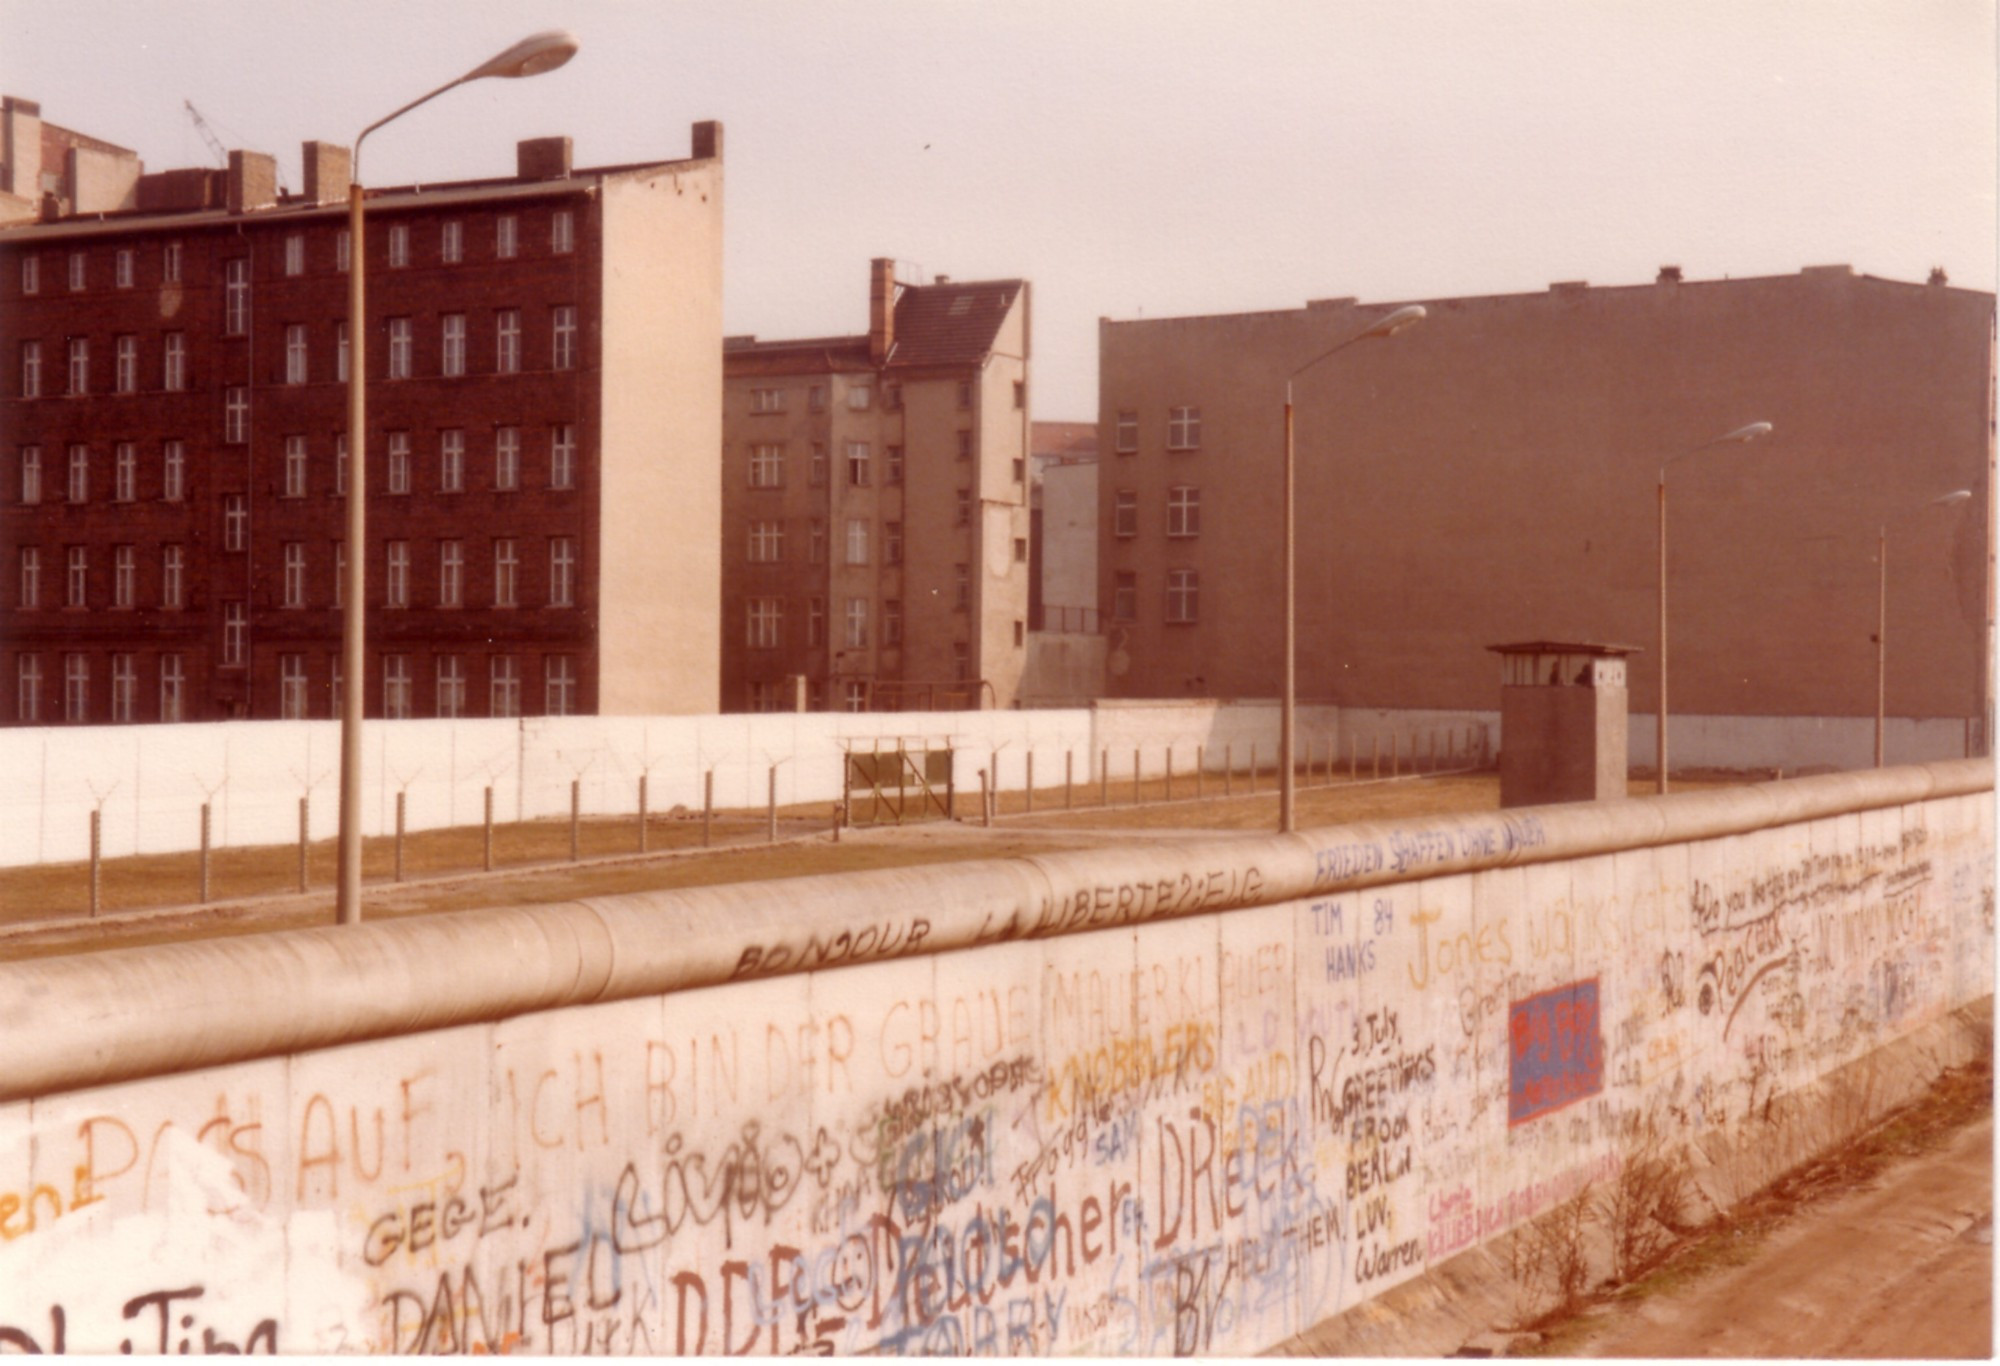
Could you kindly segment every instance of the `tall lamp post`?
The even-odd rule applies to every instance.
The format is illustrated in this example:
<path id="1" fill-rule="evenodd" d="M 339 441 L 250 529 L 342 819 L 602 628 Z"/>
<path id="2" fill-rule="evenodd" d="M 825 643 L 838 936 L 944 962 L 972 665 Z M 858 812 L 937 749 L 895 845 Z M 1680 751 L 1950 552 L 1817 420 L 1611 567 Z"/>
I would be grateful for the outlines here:
<path id="1" fill-rule="evenodd" d="M 1666 473 L 1668 466 L 1684 458 L 1720 445 L 1747 442 L 1769 434 L 1773 429 L 1770 422 L 1754 422 L 1668 457 L 1660 463 L 1657 490 L 1659 571 L 1658 576 L 1658 690 L 1656 724 L 1656 791 L 1661 794 L 1668 793 L 1668 638 L 1667 615 L 1667 514 Z"/>
<path id="2" fill-rule="evenodd" d="M 1381 317 L 1369 327 L 1294 369 L 1287 377 L 1284 410 L 1283 510 L 1284 606 L 1284 654 L 1281 696 L 1280 779 L 1280 830 L 1285 833 L 1296 832 L 1295 717 L 1296 695 L 1296 601 L 1294 412 L 1292 384 L 1300 375 L 1357 342 L 1372 338 L 1390 336 L 1426 318 L 1427 311 L 1422 305 L 1407 305 Z"/>
<path id="3" fill-rule="evenodd" d="M 1885 522 L 1878 526 L 1878 590 L 1876 643 L 1876 699 L 1874 733 L 1874 767 L 1885 767 L 1884 748 L 1886 685 L 1886 605 L 1887 599 L 1886 526 Z M 1953 505 L 1971 499 L 1971 490 L 1959 489 L 1924 503 L 1925 508 Z"/>
<path id="4" fill-rule="evenodd" d="M 358 924 L 361 918 L 360 895 L 362 877 L 360 821 L 363 703 L 365 692 L 366 434 L 365 413 L 364 194 L 360 174 L 362 144 L 369 134 L 432 99 L 470 81 L 490 77 L 520 78 L 562 67 L 577 51 L 578 41 L 568 32 L 550 31 L 531 36 L 456 79 L 433 90 L 363 129 L 353 145 L 349 199 L 349 330 L 348 433 L 350 455 L 348 472 L 345 577 L 343 582 L 341 743 L 337 911 L 338 924 Z"/>

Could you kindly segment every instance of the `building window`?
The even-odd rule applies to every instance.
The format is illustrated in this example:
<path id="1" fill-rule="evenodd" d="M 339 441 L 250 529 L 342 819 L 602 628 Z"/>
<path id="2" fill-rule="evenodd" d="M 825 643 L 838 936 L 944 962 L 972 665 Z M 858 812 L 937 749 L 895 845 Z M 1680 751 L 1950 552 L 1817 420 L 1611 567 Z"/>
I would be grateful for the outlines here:
<path id="1" fill-rule="evenodd" d="M 882 631 L 882 643 L 886 646 L 896 646 L 902 643 L 902 602 L 898 599 L 885 599 L 884 604 Z"/>
<path id="2" fill-rule="evenodd" d="M 808 398 L 809 410 L 815 412 L 824 411 L 826 406 L 826 390 L 824 385 L 811 385 L 808 390 Z"/>
<path id="3" fill-rule="evenodd" d="M 859 713 L 867 710 L 868 685 L 866 680 L 847 680 L 843 685 L 843 699 L 845 710 L 851 713 Z"/>
<path id="4" fill-rule="evenodd" d="M 68 392 L 73 395 L 83 395 L 89 393 L 89 342 L 87 338 L 71 338 L 68 343 Z"/>
<path id="5" fill-rule="evenodd" d="M 392 609 L 403 609 L 409 607 L 409 572 L 410 562 L 408 541 L 391 539 L 386 545 L 385 606 Z"/>
<path id="6" fill-rule="evenodd" d="M 39 290 L 39 257 L 32 253 L 24 253 L 21 258 L 21 293 L 25 295 L 36 295 Z"/>
<path id="7" fill-rule="evenodd" d="M 283 248 L 283 268 L 285 276 L 294 277 L 304 273 L 305 241 L 303 233 L 292 233 L 285 236 Z"/>
<path id="8" fill-rule="evenodd" d="M 1013 542 L 1014 556 L 1014 561 L 1019 564 L 1027 564 L 1029 556 L 1029 546 L 1028 539 L 1024 537 L 1016 537 Z"/>
<path id="9" fill-rule="evenodd" d="M 456 654 L 438 655 L 436 662 L 436 713 L 441 718 L 455 718 L 464 714 L 466 693 L 465 673 L 462 657 Z"/>
<path id="10" fill-rule="evenodd" d="M 344 227 L 336 231 L 335 240 L 336 270 L 342 273 L 350 271 L 352 241 L 350 231 Z"/>
<path id="11" fill-rule="evenodd" d="M 966 527 L 971 524 L 972 502 L 972 494 L 969 488 L 956 489 L 955 508 L 955 526 Z"/>
<path id="12" fill-rule="evenodd" d="M 1026 478 L 1026 458 L 1018 456 L 1012 459 L 1012 481 L 1016 484 L 1024 483 Z"/>
<path id="13" fill-rule="evenodd" d="M 136 658 L 132 653 L 120 653 L 112 654 L 112 671 L 111 720 L 117 723 L 132 723 L 136 718 L 136 702 L 137 680 Z"/>
<path id="14" fill-rule="evenodd" d="M 41 447 L 33 445 L 21 447 L 19 454 L 20 474 L 20 502 L 25 505 L 40 504 L 42 496 L 42 470 Z"/>
<path id="15" fill-rule="evenodd" d="M 444 429 L 439 436 L 440 467 L 439 474 L 439 486 L 441 492 L 458 492 L 463 490 L 464 468 L 464 433 L 462 429 Z"/>
<path id="16" fill-rule="evenodd" d="M 828 460 L 826 447 L 823 443 L 813 442 L 810 448 L 809 473 L 809 484 L 813 487 L 824 487 L 828 479 Z"/>
<path id="17" fill-rule="evenodd" d="M 783 481 L 783 446 L 772 443 L 759 443 L 752 446 L 749 467 L 749 486 L 755 488 L 781 488 Z"/>
<path id="18" fill-rule="evenodd" d="M 514 490 L 519 487 L 520 471 L 520 433 L 517 427 L 503 426 L 496 429 L 494 487 L 499 490 Z"/>
<path id="19" fill-rule="evenodd" d="M 170 544 L 163 547 L 162 561 L 161 607 L 167 610 L 181 610 L 185 604 L 184 572 L 185 552 L 181 545 Z"/>
<path id="20" fill-rule="evenodd" d="M 971 602 L 970 566 L 964 563 L 954 564 L 954 595 L 953 602 L 954 610 L 961 611 L 969 610 Z"/>
<path id="21" fill-rule="evenodd" d="M 113 502 L 131 502 L 136 500 L 136 481 L 137 467 L 136 444 L 130 441 L 117 443 L 114 447 L 114 479 Z"/>
<path id="22" fill-rule="evenodd" d="M 243 335 L 248 328 L 250 282 L 248 257 L 238 257 L 225 262 L 224 330 L 226 335 Z"/>
<path id="23" fill-rule="evenodd" d="M 286 542 L 283 547 L 282 607 L 289 609 L 300 609 L 306 607 L 306 548 L 303 542 Z"/>
<path id="24" fill-rule="evenodd" d="M 246 494 L 230 494 L 224 498 L 224 550 L 230 552 L 243 552 L 247 546 L 248 508 Z"/>
<path id="25" fill-rule="evenodd" d="M 491 716 L 498 718 L 518 717 L 520 710 L 520 680 L 518 659 L 512 656 L 502 655 L 492 657 L 489 667 L 489 709 Z"/>
<path id="26" fill-rule="evenodd" d="M 343 319 L 336 322 L 336 380 L 343 384 L 348 382 L 350 373 L 350 351 L 348 323 Z"/>
<path id="27" fill-rule="evenodd" d="M 119 609 L 130 609 L 136 606 L 136 546 L 129 544 L 114 545 L 113 607 Z"/>
<path id="28" fill-rule="evenodd" d="M 757 713 L 772 713 L 778 710 L 777 683 L 766 680 L 753 680 L 750 684 L 750 710 Z"/>
<path id="29" fill-rule="evenodd" d="M 809 520 L 809 564 L 825 564 L 827 557 L 827 543 L 826 524 L 823 519 L 814 518 Z"/>
<path id="30" fill-rule="evenodd" d="M 574 538 L 563 536 L 550 539 L 550 565 L 549 606 L 569 608 L 574 605 L 576 564 L 576 546 Z"/>
<path id="31" fill-rule="evenodd" d="M 230 386 L 225 391 L 225 407 L 224 440 L 225 444 L 245 444 L 248 439 L 249 404 L 249 389 L 245 386 Z"/>
<path id="32" fill-rule="evenodd" d="M 869 465 L 870 461 L 870 448 L 867 442 L 850 441 L 846 445 L 846 458 L 848 481 L 851 486 L 864 487 L 870 483 Z"/>
<path id="33" fill-rule="evenodd" d="M 70 723 L 85 723 L 88 719 L 89 665 L 88 656 L 81 653 L 65 654 L 64 701 L 64 720 Z"/>
<path id="34" fill-rule="evenodd" d="M 307 717 L 307 682 L 305 656 L 301 653 L 280 654 L 280 719 L 301 720 Z"/>
<path id="35" fill-rule="evenodd" d="M 808 602 L 808 620 L 807 643 L 810 648 L 824 647 L 826 641 L 826 602 L 822 596 L 812 596 Z"/>
<path id="36" fill-rule="evenodd" d="M 21 654 L 17 661 L 17 719 L 25 723 L 31 723 L 40 721 L 40 700 L 42 680 L 41 659 L 38 654 Z"/>
<path id="37" fill-rule="evenodd" d="M 574 713 L 576 709 L 575 659 L 567 655 L 545 656 L 545 713 L 552 716 L 566 716 Z"/>
<path id="38" fill-rule="evenodd" d="M 1200 489 L 1192 486 L 1174 486 L 1169 490 L 1167 535 L 1173 538 L 1191 538 L 1200 534 Z"/>
<path id="39" fill-rule="evenodd" d="M 66 607 L 83 608 L 88 605 L 88 548 L 80 545 L 67 547 Z"/>
<path id="40" fill-rule="evenodd" d="M 847 521 L 845 562 L 849 565 L 864 565 L 868 563 L 869 549 L 869 523 L 866 519 L 852 518 Z"/>
<path id="41" fill-rule="evenodd" d="M 72 292 L 85 290 L 86 285 L 86 254 L 81 251 L 72 251 L 68 257 L 68 287 Z"/>
<path id="42" fill-rule="evenodd" d="M 446 376 L 463 376 L 466 368 L 466 316 L 461 313 L 451 313 L 442 316 L 442 373 Z"/>
<path id="43" fill-rule="evenodd" d="M 232 601 L 224 603 L 222 664 L 227 667 L 241 667 L 245 663 L 247 622 L 247 604 L 241 601 Z"/>
<path id="44" fill-rule="evenodd" d="M 567 489 L 575 486 L 575 456 L 576 448 L 574 426 L 570 424 L 558 424 L 551 429 L 550 478 L 550 487 L 556 489 Z"/>
<path id="45" fill-rule="evenodd" d="M 955 681 L 967 681 L 971 678 L 970 650 L 968 641 L 953 641 L 952 649 L 953 657 L 953 677 Z"/>
<path id="46" fill-rule="evenodd" d="M 500 215 L 496 221 L 496 257 L 503 259 L 512 259 L 518 254 L 518 220 L 516 215 Z"/>
<path id="47" fill-rule="evenodd" d="M 1200 446 L 1200 407 L 1178 406 L 1169 409 L 1168 438 L 1167 449 L 1177 451 L 1195 450 Z"/>
<path id="48" fill-rule="evenodd" d="M 463 543 L 455 538 L 440 541 L 440 559 L 438 589 L 438 606 L 445 608 L 457 608 L 463 605 Z"/>
<path id="49" fill-rule="evenodd" d="M 162 499 L 169 502 L 179 502 L 185 498 L 186 470 L 185 443 L 179 440 L 167 440 L 162 445 L 163 477 Z"/>
<path id="50" fill-rule="evenodd" d="M 387 378 L 393 380 L 411 378 L 413 364 L 413 345 L 412 320 L 407 317 L 393 317 L 388 320 L 389 344 L 387 370 Z"/>
<path id="51" fill-rule="evenodd" d="M 40 563 L 39 546 L 23 546 L 19 552 L 19 572 L 17 605 L 23 609 L 33 609 L 39 606 Z"/>
<path id="52" fill-rule="evenodd" d="M 285 330 L 285 384 L 298 385 L 308 382 L 307 330 L 304 324 L 289 324 Z"/>
<path id="53" fill-rule="evenodd" d="M 337 652 L 330 657 L 329 702 L 331 717 L 340 718 L 343 714 L 343 677 L 341 656 Z"/>
<path id="54" fill-rule="evenodd" d="M 576 308 L 572 305 L 559 305 L 552 308 L 552 367 L 558 370 L 573 369 L 576 363 Z"/>
<path id="55" fill-rule="evenodd" d="M 163 389 L 172 392 L 184 391 L 187 386 L 187 351 L 186 334 L 182 332 L 169 332 L 164 336 L 162 382 Z"/>
<path id="56" fill-rule="evenodd" d="M 498 373 L 515 373 L 519 371 L 521 362 L 521 315 L 519 309 L 502 309 L 496 313 L 496 330 L 497 346 L 496 369 Z"/>
<path id="57" fill-rule="evenodd" d="M 900 411 L 903 407 L 903 397 L 900 385 L 891 383 L 883 385 L 883 405 L 886 410 L 893 411 Z"/>
<path id="58" fill-rule="evenodd" d="M 846 604 L 844 641 L 847 648 L 862 648 L 868 645 L 868 599 L 861 597 L 850 597 Z"/>
<path id="59" fill-rule="evenodd" d="M 1168 569 L 1167 582 L 1166 621 L 1171 624 L 1187 624 L 1197 621 L 1198 574 L 1193 568 Z"/>
<path id="60" fill-rule="evenodd" d="M 885 522 L 884 547 L 884 563 L 890 565 L 900 565 L 903 561 L 903 524 L 899 521 Z"/>
<path id="61" fill-rule="evenodd" d="M 1138 525 L 1138 510 L 1137 494 L 1135 490 L 1121 489 L 1115 491 L 1113 514 L 1113 534 L 1119 537 L 1136 537 Z"/>
<path id="62" fill-rule="evenodd" d="M 1137 618 L 1137 587 L 1135 572 L 1121 571 L 1115 574 L 1112 610 L 1113 619 L 1121 621 L 1131 621 Z"/>
<path id="63" fill-rule="evenodd" d="M 972 456 L 973 450 L 971 430 L 961 429 L 956 432 L 956 458 L 960 460 L 969 460 Z"/>
<path id="64" fill-rule="evenodd" d="M 783 522 L 775 519 L 766 520 L 760 519 L 751 521 L 748 542 L 748 560 L 753 563 L 776 563 L 782 560 Z"/>
<path id="65" fill-rule="evenodd" d="M 885 460 L 885 482 L 892 486 L 900 486 L 904 481 L 904 448 L 898 444 L 886 447 Z"/>
<path id="66" fill-rule="evenodd" d="M 408 655 L 399 653 L 385 655 L 383 661 L 383 716 L 387 719 L 407 719 L 411 714 L 411 678 Z"/>
<path id="67" fill-rule="evenodd" d="M 1016 410 L 1025 409 L 1027 405 L 1026 384 L 1025 380 L 1015 380 L 1013 384 L 1013 405 Z"/>
<path id="68" fill-rule="evenodd" d="M 499 538 L 494 540 L 494 607 L 511 608 L 517 606 L 517 588 L 518 558 L 516 541 L 512 538 Z"/>
<path id="69" fill-rule="evenodd" d="M 747 606 L 747 647 L 753 649 L 776 649 L 779 643 L 781 620 L 781 600 L 776 597 L 757 597 L 749 599 Z"/>
<path id="70" fill-rule="evenodd" d="M 847 409 L 854 411 L 864 411 L 870 407 L 872 397 L 870 387 L 864 383 L 857 383 L 849 386 L 846 392 Z"/>
<path id="71" fill-rule="evenodd" d="M 396 224 L 389 227 L 388 240 L 388 265 L 392 268 L 406 268 L 409 261 L 409 227 L 404 224 Z"/>
<path id="72" fill-rule="evenodd" d="M 973 393 L 973 386 L 969 380 L 962 379 L 956 382 L 956 406 L 962 410 L 968 410 L 972 407 Z"/>
<path id="73" fill-rule="evenodd" d="M 551 227 L 551 250 L 557 254 L 567 254 L 574 250 L 574 223 L 572 211 L 565 209 L 554 211 Z"/>
<path id="74" fill-rule="evenodd" d="M 159 719 L 163 722 L 178 722 L 185 719 L 183 707 L 184 659 L 178 652 L 162 655 L 160 662 L 160 710 Z"/>
<path id="75" fill-rule="evenodd" d="M 349 455 L 347 437 L 344 432 L 335 435 L 335 497 L 344 497 L 347 492 Z"/>
<path id="76" fill-rule="evenodd" d="M 387 493 L 393 495 L 407 495 L 410 491 L 410 444 L 408 431 L 392 431 L 387 434 Z"/>
<path id="77" fill-rule="evenodd" d="M 169 242 L 162 247 L 162 281 L 168 283 L 179 283 L 182 277 L 182 247 L 180 242 Z"/>
<path id="78" fill-rule="evenodd" d="M 752 388 L 750 395 L 750 413 L 755 414 L 764 414 L 777 413 L 783 410 L 784 390 L 777 388 Z"/>
<path id="79" fill-rule="evenodd" d="M 138 338 L 132 335 L 120 335 L 114 341 L 114 386 L 117 393 L 133 393 L 137 391 L 138 355 Z"/>
<path id="80" fill-rule="evenodd" d="M 21 372 L 20 393 L 23 398 L 30 399 L 40 397 L 42 390 L 41 386 L 42 360 L 41 343 L 37 340 L 22 341 L 20 348 Z"/>
<path id="81" fill-rule="evenodd" d="M 67 502 L 80 505 L 88 500 L 88 446 L 81 444 L 71 444 L 68 449 L 67 484 Z"/>
<path id="82" fill-rule="evenodd" d="M 450 220 L 442 224 L 440 256 L 443 262 L 453 264 L 461 262 L 463 253 L 463 236 L 462 223 L 457 220 Z"/>

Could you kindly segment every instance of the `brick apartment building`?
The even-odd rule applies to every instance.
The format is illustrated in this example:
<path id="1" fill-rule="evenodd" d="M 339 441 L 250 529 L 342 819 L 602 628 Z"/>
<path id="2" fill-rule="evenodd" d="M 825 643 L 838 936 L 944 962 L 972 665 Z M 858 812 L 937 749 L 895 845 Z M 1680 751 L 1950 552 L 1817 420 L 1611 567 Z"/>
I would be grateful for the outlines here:
<path id="1" fill-rule="evenodd" d="M 871 263 L 868 333 L 780 342 L 739 336 L 726 341 L 723 488 L 723 705 L 726 710 L 814 709 L 885 710 L 1015 705 L 1025 656 L 1028 602 L 1029 286 L 1021 280 L 900 284 L 890 259 Z"/>
<path id="2" fill-rule="evenodd" d="M 1674 464 L 1668 475 L 1673 710 L 1738 717 L 1870 717 L 1874 711 L 1877 529 L 1889 536 L 1887 709 L 1891 717 L 1962 718 L 1976 748 L 1988 713 L 1993 585 L 1994 297 L 1946 283 L 1904 284 L 1829 265 L 1786 276 L 1686 283 L 1672 266 L 1647 285 L 1423 301 L 1429 318 L 1393 339 L 1364 341 L 1304 373 L 1297 382 L 1299 695 L 1357 707 L 1491 710 L 1499 678 L 1486 645 L 1525 638 L 1624 642 L 1643 647 L 1630 672 L 1634 712 L 1656 707 L 1657 481 L 1661 461 L 1752 421 L 1775 424 L 1768 439 L 1706 450 Z M 1276 696 L 1282 651 L 1281 468 L 1286 375 L 1395 308 L 1336 298 L 1290 311 L 1100 323 L 1099 603 L 1128 666 L 1107 681 L 1116 696 Z M 1975 496 L 1952 507 L 1926 505 L 1956 488 Z"/>
<path id="3" fill-rule="evenodd" d="M 687 160 L 573 169 L 567 137 L 520 143 L 516 177 L 370 191 L 368 198 L 369 516 L 366 711 L 371 717 L 703 712 L 716 709 L 719 487 L 721 132 L 698 123 Z M 348 149 L 306 143 L 303 193 L 279 195 L 272 157 L 232 152 L 228 169 L 133 175 L 128 204 L 94 212 L 45 198 L 37 221 L 0 228 L 0 720 L 23 724 L 337 716 L 346 467 Z"/>

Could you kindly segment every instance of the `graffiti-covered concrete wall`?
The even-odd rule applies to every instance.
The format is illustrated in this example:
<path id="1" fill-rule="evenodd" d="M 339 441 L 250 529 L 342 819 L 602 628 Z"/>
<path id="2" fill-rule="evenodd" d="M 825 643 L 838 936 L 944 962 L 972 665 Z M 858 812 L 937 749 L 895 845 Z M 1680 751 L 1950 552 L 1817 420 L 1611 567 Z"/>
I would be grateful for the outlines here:
<path id="1" fill-rule="evenodd" d="M 1709 1151 L 1766 1149 L 1771 1114 L 1813 1081 L 1992 992 L 1992 766 L 1981 760 L 1614 803 L 666 893 L 0 965 L 0 1345 L 78 1351 L 300 1351 L 1234 1353 L 1261 1350 L 1476 1246 L 1618 1169 L 1636 1120 Z"/>

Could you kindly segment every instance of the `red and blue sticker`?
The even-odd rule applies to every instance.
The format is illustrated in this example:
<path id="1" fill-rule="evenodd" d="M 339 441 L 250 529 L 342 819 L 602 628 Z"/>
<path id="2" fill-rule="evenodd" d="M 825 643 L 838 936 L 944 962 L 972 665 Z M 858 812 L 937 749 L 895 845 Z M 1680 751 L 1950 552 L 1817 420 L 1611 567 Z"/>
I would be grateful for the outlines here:
<path id="1" fill-rule="evenodd" d="M 1603 1050 L 1600 1023 L 1598 981 L 1592 978 L 1509 1003 L 1509 1126 L 1531 1120 L 1603 1091 Z"/>

